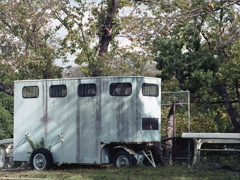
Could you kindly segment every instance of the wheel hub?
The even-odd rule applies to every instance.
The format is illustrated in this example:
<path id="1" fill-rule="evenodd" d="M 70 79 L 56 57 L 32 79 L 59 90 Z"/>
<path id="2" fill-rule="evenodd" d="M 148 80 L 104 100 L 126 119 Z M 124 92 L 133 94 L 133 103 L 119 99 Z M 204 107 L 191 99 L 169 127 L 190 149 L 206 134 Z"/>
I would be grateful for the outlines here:
<path id="1" fill-rule="evenodd" d="M 42 154 L 36 154 L 34 157 L 33 162 L 34 166 L 37 170 L 41 170 L 45 168 L 46 164 L 46 160 L 44 155 Z"/>
<path id="2" fill-rule="evenodd" d="M 124 167 L 129 166 L 129 161 L 127 157 L 123 155 L 119 156 L 119 158 L 117 160 L 116 165 L 119 167 Z"/>

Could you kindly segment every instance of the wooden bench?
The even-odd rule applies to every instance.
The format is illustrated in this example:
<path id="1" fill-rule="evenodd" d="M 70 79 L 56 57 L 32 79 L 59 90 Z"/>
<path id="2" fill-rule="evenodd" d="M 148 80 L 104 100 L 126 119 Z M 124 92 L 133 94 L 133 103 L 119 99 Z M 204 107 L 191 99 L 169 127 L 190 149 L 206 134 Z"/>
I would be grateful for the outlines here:
<path id="1" fill-rule="evenodd" d="M 201 147 L 203 143 L 216 144 L 240 144 L 240 133 L 182 133 L 182 138 L 191 139 L 193 140 L 194 144 L 194 154 L 193 165 L 199 162 L 200 162 L 200 152 L 203 151 L 223 151 L 236 152 L 240 152 L 240 149 L 230 149 L 226 148 L 222 149 L 201 149 Z"/>

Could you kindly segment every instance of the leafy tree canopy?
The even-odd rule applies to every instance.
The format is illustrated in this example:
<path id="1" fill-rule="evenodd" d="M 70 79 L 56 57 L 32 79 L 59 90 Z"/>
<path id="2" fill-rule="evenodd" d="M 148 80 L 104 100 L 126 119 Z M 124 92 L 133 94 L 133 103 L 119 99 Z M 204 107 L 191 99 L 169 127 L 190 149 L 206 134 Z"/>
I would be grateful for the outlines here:
<path id="1" fill-rule="evenodd" d="M 58 46 L 58 40 L 54 34 L 55 32 L 50 28 L 51 16 L 50 10 L 57 5 L 57 1 L 49 0 L 44 3 L 42 1 L 34 0 L 27 0 L 17 1 L 13 0 L 7 1 L 4 0 L 0 2 L 0 53 L 0 78 L 1 90 L 5 91 L 13 86 L 13 80 L 18 79 L 30 79 L 49 78 L 60 77 L 61 69 L 53 65 L 54 61 L 61 56 Z"/>
<path id="2" fill-rule="evenodd" d="M 238 67 L 240 62 L 238 53 L 239 51 L 239 11 L 235 10 L 239 8 L 237 0 L 229 2 L 225 1 L 211 1 L 211 3 L 203 1 L 197 3 L 188 4 L 189 7 L 194 7 L 195 11 L 198 16 L 194 16 L 188 21 L 179 21 L 173 24 L 168 33 L 157 38 L 155 42 L 155 60 L 158 62 L 157 67 L 161 72 L 160 76 L 165 80 L 177 79 L 180 89 L 185 90 L 187 89 L 191 91 L 193 101 L 199 101 L 213 103 L 218 101 L 220 103 L 224 105 L 231 119 L 235 132 L 240 132 L 240 126 L 238 118 L 239 106 L 234 103 L 239 102 L 239 76 L 240 72 Z"/>
<path id="3" fill-rule="evenodd" d="M 153 67 L 157 61 L 157 67 L 163 80 L 165 89 L 172 90 L 190 90 L 194 102 L 219 103 L 223 104 L 232 121 L 235 131 L 239 131 L 238 114 L 240 101 L 239 76 L 239 0 L 223 1 L 214 0 L 208 1 L 198 0 L 194 1 L 176 0 L 169 1 L 157 0 L 111 0 L 107 1 L 65 0 L 61 1 L 53 0 L 42 1 L 38 0 L 1 0 L 0 5 L 0 90 L 13 95 L 13 80 L 20 79 L 32 79 L 61 77 L 61 68 L 54 65 L 56 59 L 66 60 L 66 55 L 70 53 L 76 56 L 75 62 L 79 65 L 84 76 L 123 75 L 148 75 L 153 76 L 156 71 Z M 58 33 L 60 29 L 66 31 L 66 35 L 59 37 Z M 59 22 L 56 28 L 52 26 L 53 22 Z"/>

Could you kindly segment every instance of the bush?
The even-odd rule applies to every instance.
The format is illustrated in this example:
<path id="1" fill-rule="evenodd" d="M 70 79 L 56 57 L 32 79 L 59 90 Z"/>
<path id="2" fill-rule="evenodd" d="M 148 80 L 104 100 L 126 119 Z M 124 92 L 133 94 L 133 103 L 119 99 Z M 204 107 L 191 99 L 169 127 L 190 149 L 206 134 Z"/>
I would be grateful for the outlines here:
<path id="1" fill-rule="evenodd" d="M 8 111 L 4 108 L 0 106 L 0 139 L 5 139 L 14 137 L 13 136 L 13 115 L 8 112 L 10 111 Z"/>

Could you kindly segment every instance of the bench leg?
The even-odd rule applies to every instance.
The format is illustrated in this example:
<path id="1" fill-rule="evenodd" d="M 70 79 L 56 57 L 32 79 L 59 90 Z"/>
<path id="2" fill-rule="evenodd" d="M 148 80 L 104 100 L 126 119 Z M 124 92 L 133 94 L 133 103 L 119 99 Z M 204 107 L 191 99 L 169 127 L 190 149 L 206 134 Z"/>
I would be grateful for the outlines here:
<path id="1" fill-rule="evenodd" d="M 201 148 L 203 142 L 201 142 L 201 139 L 193 139 L 194 143 L 194 156 L 193 165 L 194 165 L 200 162 L 200 151 L 199 151 Z"/>
<path id="2" fill-rule="evenodd" d="M 3 158 L 3 164 L 2 169 L 5 169 L 9 167 L 11 163 L 10 160 L 10 150 L 12 146 L 12 144 L 7 144 L 9 145 L 3 145 L 3 151 L 4 149 Z"/>

